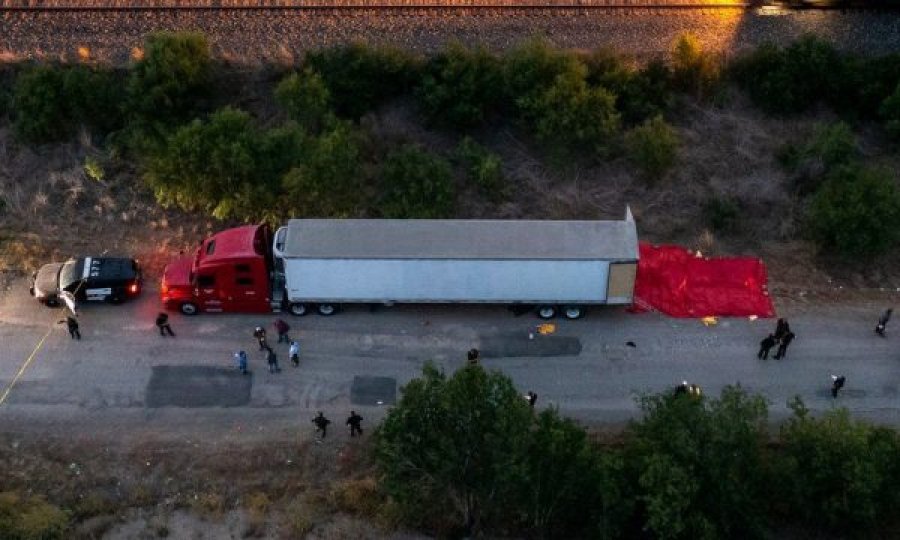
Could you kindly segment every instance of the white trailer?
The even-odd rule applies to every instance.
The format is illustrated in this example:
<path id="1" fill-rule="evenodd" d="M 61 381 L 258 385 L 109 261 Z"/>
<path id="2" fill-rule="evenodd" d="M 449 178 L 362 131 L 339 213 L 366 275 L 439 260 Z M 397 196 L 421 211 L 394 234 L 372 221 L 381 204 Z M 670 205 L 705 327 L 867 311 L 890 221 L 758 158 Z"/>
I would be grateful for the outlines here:
<path id="1" fill-rule="evenodd" d="M 637 228 L 629 210 L 622 221 L 458 220 L 326 219 L 294 219 L 276 232 L 273 244 L 277 284 L 283 283 L 285 302 L 291 314 L 302 315 L 314 307 L 323 315 L 333 314 L 342 303 L 485 303 L 534 305 L 542 318 L 552 318 L 560 308 L 566 317 L 579 318 L 588 304 L 631 304 L 638 256 Z"/>

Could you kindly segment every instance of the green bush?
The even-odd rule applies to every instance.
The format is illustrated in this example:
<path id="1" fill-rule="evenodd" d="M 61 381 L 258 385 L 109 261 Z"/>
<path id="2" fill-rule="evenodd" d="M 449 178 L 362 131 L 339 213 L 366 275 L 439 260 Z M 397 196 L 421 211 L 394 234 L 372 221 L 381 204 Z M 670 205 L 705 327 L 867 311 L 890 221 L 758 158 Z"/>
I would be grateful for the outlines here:
<path id="1" fill-rule="evenodd" d="M 25 497 L 13 492 L 1 492 L 0 497 L 0 538 L 7 540 L 54 540 L 66 538 L 66 534 L 69 524 L 69 517 L 65 512 L 37 497 Z"/>
<path id="2" fill-rule="evenodd" d="M 765 45 L 735 62 L 732 72 L 736 80 L 749 94 L 756 104 L 771 113 L 786 114 L 803 112 L 824 100 L 834 103 L 850 101 L 841 96 L 842 81 L 846 74 L 846 65 L 843 59 L 831 44 L 813 36 L 806 36 L 784 49 L 771 45 Z"/>
<path id="3" fill-rule="evenodd" d="M 505 196 L 508 188 L 508 184 L 503 174 L 503 164 L 501 158 L 477 143 L 470 137 L 465 137 L 460 143 L 456 151 L 456 156 L 465 170 L 468 182 L 475 187 L 492 202 L 500 202 Z"/>
<path id="4" fill-rule="evenodd" d="M 704 218 L 707 224 L 713 231 L 720 232 L 730 232 L 735 230 L 738 226 L 740 214 L 740 208 L 738 204 L 735 200 L 728 198 L 711 198 L 704 203 L 703 211 Z"/>
<path id="5" fill-rule="evenodd" d="M 859 537 L 900 512 L 900 500 L 896 488 L 898 473 L 897 457 L 900 453 L 900 441 L 895 431 L 851 419 L 847 409 L 828 410 L 819 418 L 813 417 L 798 399 L 791 404 L 796 414 L 781 427 L 781 439 L 784 446 L 781 462 L 782 494 L 792 517 L 800 516 L 815 528 L 828 531 L 831 535 L 849 534 Z"/>
<path id="6" fill-rule="evenodd" d="M 339 123 L 331 130 L 307 142 L 301 163 L 290 170 L 281 180 L 282 193 L 278 199 L 284 202 L 285 214 L 296 217 L 352 217 L 358 213 L 366 198 L 363 181 L 361 149 L 363 145 L 363 135 L 345 123 Z"/>
<path id="7" fill-rule="evenodd" d="M 632 126 L 640 123 L 655 116 L 661 116 L 669 109 L 672 98 L 671 89 L 671 72 L 662 61 L 653 61 L 637 71 L 627 67 L 621 56 L 611 51 L 600 49 L 584 58 L 588 69 L 586 80 L 590 86 L 601 86 L 617 96 L 616 106 L 625 125 Z"/>
<path id="8" fill-rule="evenodd" d="M 721 62 L 709 53 L 703 51 L 697 38 L 690 34 L 682 34 L 676 42 L 672 55 L 672 80 L 676 88 L 694 95 L 699 98 L 709 97 L 715 89 L 719 83 L 721 72 Z"/>
<path id="9" fill-rule="evenodd" d="M 814 239 L 822 250 L 830 250 L 843 257 L 850 258 L 874 256 L 885 252 L 896 244 L 900 231 L 894 225 L 900 217 L 900 194 L 890 173 L 880 169 L 866 168 L 856 165 L 846 165 L 833 170 L 813 198 L 808 218 L 808 225 Z"/>
<path id="10" fill-rule="evenodd" d="M 630 481 L 637 487 L 638 512 L 644 524 L 644 530 L 661 539 L 692 538 L 758 538 L 764 536 L 767 518 L 767 495 L 769 491 L 765 455 L 767 407 L 763 397 L 749 395 L 738 387 L 726 387 L 717 401 L 686 394 L 664 394 L 643 397 L 640 402 L 643 417 L 631 426 L 629 440 L 625 452 L 630 463 L 629 472 L 637 476 Z"/>
<path id="11" fill-rule="evenodd" d="M 412 145 L 406 145 L 388 154 L 381 171 L 381 213 L 386 218 L 446 218 L 453 214 L 455 203 L 455 190 L 450 165 L 443 159 Z"/>
<path id="12" fill-rule="evenodd" d="M 503 87 L 509 100 L 521 109 L 524 103 L 527 115 L 527 105 L 537 100 L 554 85 L 559 77 L 567 77 L 575 79 L 585 79 L 587 69 L 583 62 L 573 53 L 556 49 L 543 40 L 533 39 L 507 52 L 502 59 L 504 83 Z"/>
<path id="13" fill-rule="evenodd" d="M 147 173 L 147 179 L 162 205 L 175 205 L 188 210 L 203 210 L 220 219 L 231 218 L 254 220 L 263 219 L 274 205 L 278 180 L 287 169 L 292 157 L 298 155 L 302 137 L 290 131 L 278 130 L 263 134 L 253 125 L 251 117 L 245 112 L 227 108 L 215 112 L 207 122 L 197 120 L 178 129 L 167 139 L 163 150 L 151 160 Z"/>
<path id="14" fill-rule="evenodd" d="M 674 164 L 677 157 L 678 142 L 677 133 L 658 115 L 631 130 L 625 134 L 625 145 L 629 158 L 641 171 L 646 178 L 653 180 L 661 178 Z"/>
<path id="15" fill-rule="evenodd" d="M 880 108 L 879 112 L 884 122 L 885 131 L 895 140 L 900 140 L 900 84 L 898 84 L 893 93 L 887 98 L 884 101 Z"/>
<path id="16" fill-rule="evenodd" d="M 306 56 L 306 61 L 323 79 L 330 93 L 332 101 L 338 113 L 349 118 L 357 119 L 367 112 L 371 111 L 388 99 L 408 92 L 416 79 L 419 68 L 417 61 L 409 54 L 398 49 L 386 47 L 371 47 L 360 43 L 318 51 L 311 51 Z"/>
<path id="17" fill-rule="evenodd" d="M 294 73 L 284 78 L 277 86 L 275 92 L 276 101 L 286 110 L 289 117 L 311 132 L 316 132 L 333 122 L 333 115 L 330 105 L 330 94 L 321 76 L 309 69 L 301 73 Z"/>
<path id="18" fill-rule="evenodd" d="M 189 32 L 158 32 L 149 36 L 145 44 L 144 57 L 132 67 L 127 86 L 129 126 L 135 134 L 134 144 L 140 147 L 161 140 L 176 126 L 197 116 L 206 109 L 206 104 L 212 93 L 211 76 L 211 60 L 208 42 L 203 34 Z"/>
<path id="19" fill-rule="evenodd" d="M 70 138 L 80 126 L 86 126 L 100 134 L 107 133 L 121 124 L 120 104 L 122 97 L 122 87 L 115 75 L 109 71 L 81 66 L 68 67 L 46 66 L 36 66 L 24 71 L 18 76 L 14 87 L 11 107 L 14 113 L 14 129 L 21 139 L 34 143 L 54 142 Z"/>
<path id="20" fill-rule="evenodd" d="M 452 43 L 442 52 L 430 60 L 425 67 L 416 91 L 422 111 L 431 122 L 458 129 L 464 129 L 481 124 L 492 111 L 496 108 L 501 97 L 502 74 L 500 61 L 484 48 L 469 49 L 457 43 Z"/>

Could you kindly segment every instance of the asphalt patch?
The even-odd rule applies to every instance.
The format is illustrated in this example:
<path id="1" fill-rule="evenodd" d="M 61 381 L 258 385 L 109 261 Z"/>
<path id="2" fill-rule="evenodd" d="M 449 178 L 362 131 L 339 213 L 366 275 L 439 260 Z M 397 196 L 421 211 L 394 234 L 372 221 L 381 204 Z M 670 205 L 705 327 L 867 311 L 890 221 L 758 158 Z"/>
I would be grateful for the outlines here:
<path id="1" fill-rule="evenodd" d="M 387 377 L 355 376 L 351 386 L 351 403 L 355 405 L 391 405 L 396 403 L 396 379 Z"/>
<path id="2" fill-rule="evenodd" d="M 536 334 L 530 340 L 527 333 L 517 334 L 482 337 L 480 341 L 480 348 L 481 356 L 487 358 L 578 356 L 583 348 L 578 337 L 550 336 Z"/>
<path id="3" fill-rule="evenodd" d="M 152 408 L 172 406 L 187 408 L 220 407 L 235 407 L 247 405 L 251 400 L 252 374 L 242 375 L 238 370 L 209 366 L 153 366 L 150 381 L 146 390 L 146 406 Z"/>

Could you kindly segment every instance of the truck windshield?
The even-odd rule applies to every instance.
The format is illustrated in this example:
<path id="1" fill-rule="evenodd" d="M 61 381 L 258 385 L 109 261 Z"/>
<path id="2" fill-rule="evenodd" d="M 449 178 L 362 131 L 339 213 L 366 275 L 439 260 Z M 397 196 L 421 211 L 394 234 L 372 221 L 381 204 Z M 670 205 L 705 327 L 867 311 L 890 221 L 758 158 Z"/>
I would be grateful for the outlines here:
<path id="1" fill-rule="evenodd" d="M 59 286 L 61 290 L 67 288 L 81 279 L 83 266 L 83 259 L 70 259 L 61 267 L 59 277 Z"/>

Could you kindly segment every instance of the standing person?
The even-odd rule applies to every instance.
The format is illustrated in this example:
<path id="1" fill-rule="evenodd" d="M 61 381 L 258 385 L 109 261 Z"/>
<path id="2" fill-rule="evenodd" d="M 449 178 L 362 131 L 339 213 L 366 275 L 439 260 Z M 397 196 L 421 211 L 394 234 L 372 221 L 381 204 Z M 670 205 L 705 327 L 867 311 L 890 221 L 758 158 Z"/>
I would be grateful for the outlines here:
<path id="1" fill-rule="evenodd" d="M 277 319 L 273 324 L 276 330 L 278 335 L 278 339 L 277 343 L 290 343 L 291 341 L 288 335 L 288 331 L 290 330 L 290 326 L 285 321 L 281 319 Z"/>
<path id="2" fill-rule="evenodd" d="M 770 351 L 776 344 L 776 340 L 775 335 L 770 334 L 760 342 L 760 348 L 758 354 L 758 359 L 767 359 Z M 777 354 L 775 358 L 778 358 Z"/>
<path id="3" fill-rule="evenodd" d="M 833 382 L 831 392 L 834 399 L 837 399 L 838 393 L 843 387 L 845 385 L 846 377 L 842 375 L 841 376 L 831 375 Z"/>
<path id="4" fill-rule="evenodd" d="M 59 321 L 59 324 L 66 323 L 69 334 L 71 339 L 80 340 L 81 336 L 79 328 L 79 324 L 76 318 L 71 315 L 67 315 L 66 319 Z"/>
<path id="5" fill-rule="evenodd" d="M 277 361 L 277 357 L 273 349 L 267 346 L 266 351 L 267 351 L 266 356 L 270 374 L 280 372 Z"/>
<path id="6" fill-rule="evenodd" d="M 235 353 L 234 356 L 238 368 L 240 372 L 244 375 L 248 374 L 248 359 L 247 355 L 245 351 L 242 350 Z"/>
<path id="7" fill-rule="evenodd" d="M 893 309 L 889 308 L 881 315 L 876 326 L 875 331 L 880 337 L 885 337 L 885 328 L 891 317 Z"/>
<path id="8" fill-rule="evenodd" d="M 299 358 L 300 346 L 297 341 L 291 341 L 289 351 L 290 361 L 294 367 L 299 367 L 299 362 L 300 364 Z"/>
<path id="9" fill-rule="evenodd" d="M 525 396 L 524 396 L 529 405 L 533 410 L 538 396 L 536 393 L 532 391 L 528 391 Z"/>
<path id="10" fill-rule="evenodd" d="M 783 359 L 786 355 L 786 351 L 788 347 L 795 337 L 795 334 L 789 330 L 781 339 L 776 353 L 773 359 Z"/>
<path id="11" fill-rule="evenodd" d="M 316 427 L 316 433 L 321 432 L 321 439 L 325 438 L 327 434 L 327 426 L 332 422 L 325 417 L 320 410 L 315 418 L 312 421 Z"/>
<path id="12" fill-rule="evenodd" d="M 253 335 L 258 341 L 260 351 L 268 349 L 268 346 L 266 340 L 266 333 L 264 328 L 260 326 L 256 326 L 254 330 Z"/>
<path id="13" fill-rule="evenodd" d="M 176 337 L 168 321 L 168 313 L 160 312 L 156 318 L 155 323 L 159 330 L 161 336 L 165 337 L 167 334 L 172 337 Z"/>
<path id="14" fill-rule="evenodd" d="M 467 353 L 467 360 L 469 364 L 473 365 L 478 364 L 478 360 L 480 353 L 477 348 L 471 348 Z"/>
<path id="15" fill-rule="evenodd" d="M 361 437 L 363 432 L 361 426 L 361 421 L 364 419 L 354 411 L 351 411 L 351 415 L 347 419 L 346 423 L 350 428 L 350 436 L 353 437 L 357 434 Z"/>
<path id="16" fill-rule="evenodd" d="M 776 324 L 776 330 L 775 328 L 774 339 L 779 342 L 790 330 L 788 322 L 783 318 L 779 318 Z"/>

